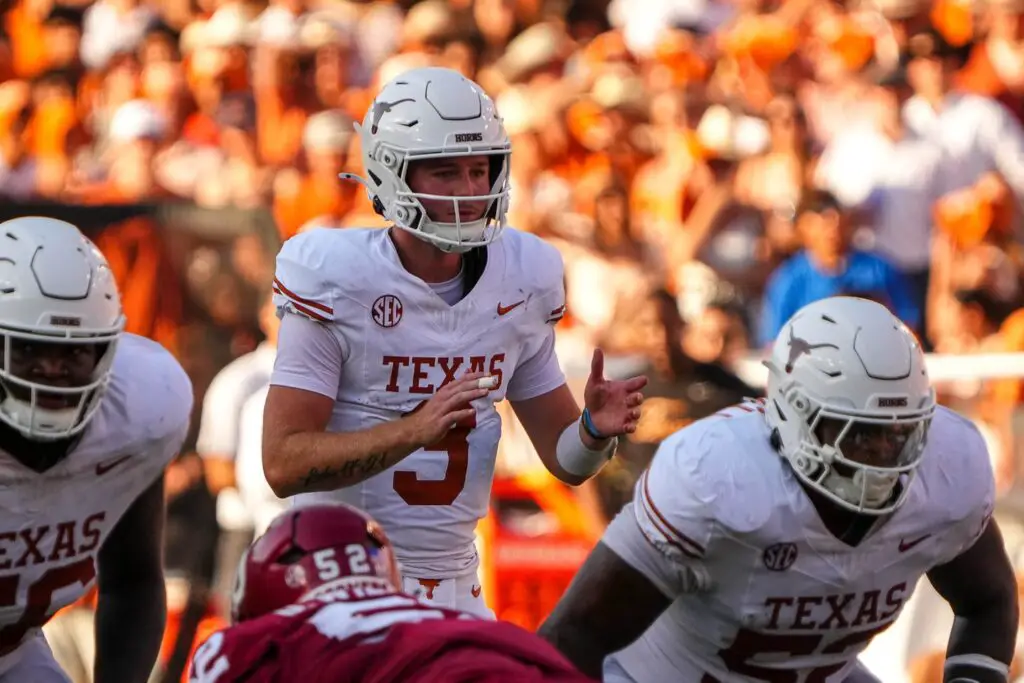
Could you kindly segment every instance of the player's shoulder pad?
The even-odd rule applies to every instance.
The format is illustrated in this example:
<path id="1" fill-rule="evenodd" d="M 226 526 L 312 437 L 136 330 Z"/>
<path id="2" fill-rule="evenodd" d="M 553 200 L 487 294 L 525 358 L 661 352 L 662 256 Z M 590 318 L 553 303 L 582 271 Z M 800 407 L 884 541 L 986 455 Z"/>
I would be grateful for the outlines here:
<path id="1" fill-rule="evenodd" d="M 557 323 L 565 313 L 565 293 L 564 264 L 562 255 L 554 245 L 533 234 L 512 228 L 506 228 L 501 239 L 504 247 L 507 273 L 515 274 L 521 281 L 520 285 L 532 299 L 541 301 L 543 305 L 539 308 L 546 322 Z"/>
<path id="2" fill-rule="evenodd" d="M 928 445 L 921 462 L 919 475 L 928 498 L 942 502 L 942 507 L 952 522 L 966 518 L 977 511 L 991 506 L 994 495 L 994 482 L 992 466 L 985 438 L 973 422 L 956 412 L 943 406 L 937 406 L 928 434 Z"/>
<path id="3" fill-rule="evenodd" d="M 335 310 L 339 291 L 344 289 L 347 281 L 359 282 L 367 260 L 365 256 L 374 231 L 366 229 L 345 229 L 317 228 L 296 235 L 285 242 L 277 256 L 273 287 L 274 303 L 279 313 L 290 311 L 320 322 L 329 322 L 335 319 Z"/>
<path id="4" fill-rule="evenodd" d="M 192 411 L 194 398 L 192 383 L 185 371 L 173 355 L 157 342 L 126 332 L 119 341 L 113 363 L 111 381 L 103 398 L 102 411 L 109 411 L 114 419 L 111 425 L 122 419 L 121 426 L 136 439 L 148 441 L 160 441 L 180 435 L 187 429 Z"/>
<path id="5" fill-rule="evenodd" d="M 771 451 L 762 416 L 757 411 L 734 418 L 717 416 L 698 421 L 675 433 L 660 445 L 649 468 L 638 481 L 634 498 L 634 511 L 644 533 L 659 546 L 671 546 L 693 558 L 702 558 L 716 533 L 748 533 L 759 529 L 770 520 L 774 507 L 774 493 L 769 488 L 781 464 L 778 455 Z"/>

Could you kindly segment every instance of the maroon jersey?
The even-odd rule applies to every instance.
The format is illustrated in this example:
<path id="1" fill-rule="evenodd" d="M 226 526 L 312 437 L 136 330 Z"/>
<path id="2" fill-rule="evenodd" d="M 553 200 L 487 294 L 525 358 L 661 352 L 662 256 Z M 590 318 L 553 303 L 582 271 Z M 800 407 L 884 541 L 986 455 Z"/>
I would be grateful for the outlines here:
<path id="1" fill-rule="evenodd" d="M 199 647 L 194 658 L 190 680 L 194 683 L 267 683 L 287 681 L 306 683 L 456 683 L 467 680 L 482 683 L 582 683 L 592 680 L 577 672 L 557 651 L 539 637 L 509 623 L 481 620 L 460 612 L 434 607 L 402 594 L 337 601 L 314 601 L 293 605 L 218 632 Z"/>

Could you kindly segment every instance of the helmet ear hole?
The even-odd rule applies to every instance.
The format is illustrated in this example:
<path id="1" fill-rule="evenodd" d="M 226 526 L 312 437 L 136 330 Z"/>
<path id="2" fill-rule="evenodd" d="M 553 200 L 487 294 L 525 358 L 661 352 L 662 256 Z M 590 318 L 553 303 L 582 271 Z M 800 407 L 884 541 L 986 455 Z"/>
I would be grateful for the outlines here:
<path id="1" fill-rule="evenodd" d="M 287 551 L 281 555 L 275 560 L 277 564 L 286 565 L 294 564 L 306 556 L 306 552 L 297 546 L 293 546 Z"/>
<path id="2" fill-rule="evenodd" d="M 398 164 L 398 157 L 389 149 L 385 148 L 381 150 L 379 157 L 380 162 L 386 167 L 393 170 Z"/>
<path id="3" fill-rule="evenodd" d="M 817 412 L 817 408 L 808 397 L 801 392 L 797 390 L 790 395 L 789 404 L 798 415 L 808 423 L 812 422 Z"/>

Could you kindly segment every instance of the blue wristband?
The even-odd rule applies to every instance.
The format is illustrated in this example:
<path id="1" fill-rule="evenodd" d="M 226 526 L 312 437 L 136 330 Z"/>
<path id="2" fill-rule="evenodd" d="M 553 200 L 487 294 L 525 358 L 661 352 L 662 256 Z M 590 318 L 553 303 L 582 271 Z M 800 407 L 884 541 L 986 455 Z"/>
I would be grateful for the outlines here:
<path id="1" fill-rule="evenodd" d="M 592 438 L 599 441 L 605 440 L 611 437 L 609 437 L 604 435 L 597 429 L 592 420 L 589 409 L 585 407 L 582 412 L 581 418 L 581 422 L 585 432 Z"/>

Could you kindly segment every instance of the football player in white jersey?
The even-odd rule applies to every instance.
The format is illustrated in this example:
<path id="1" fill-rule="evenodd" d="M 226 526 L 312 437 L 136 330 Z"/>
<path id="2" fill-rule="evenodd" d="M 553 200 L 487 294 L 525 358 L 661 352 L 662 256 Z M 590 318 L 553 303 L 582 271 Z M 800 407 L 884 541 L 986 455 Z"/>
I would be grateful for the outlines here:
<path id="1" fill-rule="evenodd" d="M 1014 575 L 992 515 L 994 487 L 986 446 L 973 424 L 936 403 L 920 347 L 908 329 L 877 302 L 838 296 L 805 306 L 783 327 L 770 356 L 766 401 L 739 406 L 684 428 L 662 443 L 648 471 L 638 481 L 634 500 L 616 518 L 540 631 L 587 674 L 603 674 L 606 682 L 719 681 L 818 683 L 872 679 L 856 657 L 876 635 L 895 620 L 924 574 L 957 615 L 948 645 L 945 682 L 1006 683 L 1018 622 Z"/>
<path id="2" fill-rule="evenodd" d="M 148 680 L 158 653 L 166 618 L 162 560 L 164 501 L 162 472 L 185 438 L 192 404 L 191 383 L 175 359 L 158 344 L 123 332 L 125 320 L 113 276 L 103 256 L 74 225 L 49 218 L 21 217 L 0 225 L 0 510 L 0 683 L 69 683 L 54 659 L 39 628 L 59 609 L 76 601 L 98 580 L 95 683 L 141 683 Z"/>
<path id="3" fill-rule="evenodd" d="M 287 240 L 278 257 L 275 283 L 276 301 L 282 316 L 278 354 L 265 407 L 263 458 L 268 484 L 282 497 L 300 494 L 298 503 L 343 501 L 365 510 L 382 524 L 395 545 L 407 590 L 443 606 L 488 615 L 477 577 L 476 524 L 486 513 L 501 426 L 494 404 L 507 397 L 549 471 L 564 482 L 576 485 L 593 476 L 614 452 L 617 436 L 636 429 L 645 377 L 612 382 L 603 377 L 603 355 L 595 351 L 582 414 L 566 383 L 554 352 L 554 325 L 565 312 L 562 259 L 555 248 L 532 235 L 507 228 L 509 140 L 491 99 L 474 83 L 448 68 L 423 68 L 405 72 L 384 86 L 358 127 L 367 179 L 361 179 L 377 211 L 394 226 L 389 229 L 312 230 Z"/>

